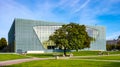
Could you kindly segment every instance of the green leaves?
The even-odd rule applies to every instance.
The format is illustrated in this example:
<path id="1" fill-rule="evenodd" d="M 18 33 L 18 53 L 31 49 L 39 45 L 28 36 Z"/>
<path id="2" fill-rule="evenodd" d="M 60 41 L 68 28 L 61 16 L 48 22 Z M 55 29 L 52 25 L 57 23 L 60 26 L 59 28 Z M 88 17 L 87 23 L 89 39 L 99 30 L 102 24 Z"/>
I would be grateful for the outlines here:
<path id="1" fill-rule="evenodd" d="M 1 38 L 0 41 L 0 50 L 4 49 L 3 48 L 7 46 L 7 42 L 5 38 Z"/>
<path id="2" fill-rule="evenodd" d="M 80 25 L 75 23 L 69 23 L 71 24 L 63 25 L 62 26 L 62 27 L 55 31 L 54 34 L 49 37 L 50 40 L 53 40 L 57 47 L 62 47 L 68 49 L 75 49 L 76 50 L 85 48 L 89 48 L 90 47 L 90 43 L 92 39 L 88 34 L 86 31 L 86 27 L 84 25 Z"/>

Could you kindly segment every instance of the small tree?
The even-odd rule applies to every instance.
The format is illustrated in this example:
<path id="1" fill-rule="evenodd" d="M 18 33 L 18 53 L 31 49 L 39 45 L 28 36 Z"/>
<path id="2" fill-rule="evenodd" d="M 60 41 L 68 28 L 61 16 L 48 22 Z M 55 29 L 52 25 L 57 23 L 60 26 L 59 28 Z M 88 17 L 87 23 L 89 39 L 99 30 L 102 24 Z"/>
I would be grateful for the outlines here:
<path id="1" fill-rule="evenodd" d="M 116 47 L 116 49 L 120 50 L 120 40 L 118 40 Z"/>
<path id="2" fill-rule="evenodd" d="M 109 51 L 114 50 L 116 45 L 114 44 L 107 44 L 106 47 L 107 51 Z"/>
<path id="3" fill-rule="evenodd" d="M 7 42 L 5 38 L 1 38 L 0 41 L 0 50 L 1 50 L 7 46 Z"/>
<path id="4" fill-rule="evenodd" d="M 89 48 L 90 46 L 90 42 L 92 39 L 92 37 L 88 36 L 87 32 L 86 31 L 86 27 L 84 25 L 80 25 L 75 23 L 71 23 L 66 25 L 62 25 L 62 27 L 61 27 L 54 32 L 54 34 L 49 37 L 49 40 L 53 40 L 56 45 L 56 47 L 58 47 L 62 49 L 64 49 L 64 54 L 66 57 L 66 49 L 76 49 L 74 50 L 78 51 L 78 49 Z"/>

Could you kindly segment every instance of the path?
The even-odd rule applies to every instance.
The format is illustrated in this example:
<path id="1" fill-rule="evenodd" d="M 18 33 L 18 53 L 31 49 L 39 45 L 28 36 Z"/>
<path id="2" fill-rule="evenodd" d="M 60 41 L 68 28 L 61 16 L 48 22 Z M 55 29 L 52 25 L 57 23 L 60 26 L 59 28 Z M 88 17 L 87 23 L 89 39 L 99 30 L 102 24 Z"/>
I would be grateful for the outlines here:
<path id="1" fill-rule="evenodd" d="M 22 59 L 10 60 L 4 61 L 0 61 L 0 66 L 5 66 L 15 64 L 17 64 L 30 61 L 37 60 L 42 60 L 55 59 L 53 58 L 37 58 L 33 57 L 33 58 Z"/>

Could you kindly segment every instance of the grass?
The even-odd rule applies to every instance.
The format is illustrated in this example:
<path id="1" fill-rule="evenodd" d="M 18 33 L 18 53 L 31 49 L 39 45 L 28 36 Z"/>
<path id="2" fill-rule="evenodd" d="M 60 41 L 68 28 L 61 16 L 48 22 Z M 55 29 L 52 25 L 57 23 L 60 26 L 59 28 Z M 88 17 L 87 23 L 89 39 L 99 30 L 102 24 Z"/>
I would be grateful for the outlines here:
<path id="1" fill-rule="evenodd" d="M 120 56 L 103 56 L 101 57 L 96 57 L 92 59 L 94 59 L 107 60 L 120 60 Z"/>
<path id="2" fill-rule="evenodd" d="M 109 51 L 109 54 L 120 54 L 120 51 Z"/>
<path id="3" fill-rule="evenodd" d="M 27 62 L 19 64 L 12 65 L 10 66 L 5 66 L 8 67 L 114 67 L 112 66 L 116 67 L 120 66 L 120 63 L 118 62 L 112 62 L 98 61 L 93 61 L 79 60 L 42 60 L 38 61 L 35 61 Z"/>
<path id="4" fill-rule="evenodd" d="M 74 56 L 88 56 L 99 55 L 100 51 L 81 51 L 77 52 L 70 52 L 73 53 Z M 111 56 L 113 54 L 120 54 L 120 51 L 109 51 L 105 52 L 107 51 L 103 51 L 103 53 L 105 56 L 108 52 Z M 69 51 L 68 53 L 70 53 Z"/>
<path id="5" fill-rule="evenodd" d="M 100 51 L 80 51 L 78 52 L 67 52 L 67 54 L 73 53 L 74 56 L 95 56 L 96 55 L 97 56 Z M 17 59 L 26 58 L 26 56 L 24 56 L 13 54 L 0 54 L 0 61 L 7 60 Z M 42 58 L 50 57 L 54 57 L 54 55 L 62 55 L 64 53 L 62 52 L 57 53 L 59 52 L 54 52 L 56 53 L 52 53 L 38 54 L 27 54 L 27 56 L 37 57 Z M 110 51 L 109 53 L 110 55 L 115 54 L 120 54 L 120 51 Z M 105 52 L 104 51 L 104 53 L 105 53 Z M 104 58 L 104 57 L 103 56 L 103 58 Z M 106 58 L 106 57 L 105 56 L 105 58 Z M 114 58 L 115 60 L 115 57 Z"/>
<path id="6" fill-rule="evenodd" d="M 84 57 L 74 57 L 70 59 L 91 59 L 104 60 L 120 60 L 120 55 L 116 56 L 99 56 L 93 57 L 95 56 L 91 57 L 92 56 L 86 57 L 88 56 Z"/>
<path id="7" fill-rule="evenodd" d="M 99 55 L 99 52 L 101 51 L 81 51 L 77 52 L 67 52 L 67 54 L 70 54 L 71 53 L 75 56 L 95 56 Z M 27 56 L 38 57 L 40 58 L 53 57 L 56 55 L 58 55 L 62 56 L 63 54 L 63 52 L 53 52 L 55 53 L 51 53 L 39 54 L 27 54 Z M 113 51 L 109 52 L 110 56 L 112 54 L 120 54 L 120 51 Z M 103 52 L 103 54 L 107 54 L 107 52 Z"/>
<path id="8" fill-rule="evenodd" d="M 78 52 L 67 52 L 67 54 L 70 54 L 71 53 L 75 56 L 85 56 L 98 55 L 99 51 L 80 51 Z M 39 54 L 27 54 L 27 56 L 38 57 L 40 58 L 53 57 L 56 55 L 62 56 L 63 54 L 63 52 L 53 52 L 55 53 L 51 53 Z"/>
<path id="9" fill-rule="evenodd" d="M 67 52 L 67 54 L 73 53 L 74 56 L 80 56 L 80 57 L 70 58 L 72 59 L 60 60 L 42 60 L 34 61 L 26 62 L 22 63 L 9 66 L 4 66 L 7 67 L 114 67 L 112 66 L 116 67 L 120 66 L 120 62 L 115 62 L 101 61 L 92 61 L 92 59 L 101 60 L 118 60 L 120 61 L 120 55 L 118 56 L 112 56 L 110 55 L 116 54 L 120 54 L 120 51 L 113 51 L 108 53 L 111 54 L 107 56 L 101 55 L 102 56 L 98 55 L 99 51 L 80 51 L 78 52 Z M 57 53 L 53 53 L 39 54 L 28 54 L 25 56 L 13 54 L 0 54 L 0 61 L 6 60 L 10 60 L 17 59 L 26 58 L 26 56 L 38 57 L 40 58 L 53 57 L 55 55 L 61 55 L 64 53 L 59 53 L 55 52 Z M 89 59 L 87 60 L 80 60 L 82 59 Z M 84 57 L 85 55 L 87 57 Z M 106 53 L 105 51 L 104 53 Z M 81 57 L 82 55 L 83 57 Z"/>
<path id="10" fill-rule="evenodd" d="M 88 56 L 95 55 L 99 55 L 97 54 L 101 51 L 81 51 L 77 52 L 72 52 L 74 56 Z"/>
<path id="11" fill-rule="evenodd" d="M 0 54 L 0 61 L 10 60 L 17 59 L 27 58 L 28 57 L 20 55 L 14 54 Z"/>

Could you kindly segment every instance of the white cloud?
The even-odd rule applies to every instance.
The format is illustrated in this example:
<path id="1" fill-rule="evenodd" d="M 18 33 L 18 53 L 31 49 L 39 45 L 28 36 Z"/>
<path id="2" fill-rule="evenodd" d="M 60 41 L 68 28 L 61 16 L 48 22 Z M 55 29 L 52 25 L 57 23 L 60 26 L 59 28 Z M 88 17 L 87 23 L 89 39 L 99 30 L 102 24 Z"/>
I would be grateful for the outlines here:
<path id="1" fill-rule="evenodd" d="M 114 32 L 106 37 L 107 40 L 110 40 L 117 39 L 120 34 L 120 31 L 116 32 Z"/>
<path id="2" fill-rule="evenodd" d="M 14 18 L 18 17 L 19 18 L 23 18 L 44 20 L 50 21 L 65 22 L 70 22 L 69 19 L 71 20 L 71 18 L 76 17 L 80 20 L 75 21 L 80 23 L 82 24 L 93 25 L 98 24 L 101 22 L 95 18 L 99 15 L 103 15 L 109 13 L 114 13 L 112 14 L 119 13 L 114 10 L 111 11 L 111 8 L 115 7 L 111 5 L 120 2 L 120 0 L 108 0 L 110 1 L 105 0 L 99 1 L 101 0 L 93 0 L 95 1 L 91 0 L 59 0 L 58 2 L 52 3 L 48 0 L 46 0 L 42 3 L 41 3 L 37 0 L 36 0 L 36 4 L 34 5 L 34 9 L 36 10 L 31 10 L 31 9 L 27 7 L 27 5 L 16 2 L 16 0 L 0 0 L 0 26 L 1 24 L 0 29 L 0 31 L 3 31 L 4 29 L 4 33 L 0 33 L 0 36 L 7 37 L 7 33 L 9 30 Z M 52 12 L 56 7 L 57 9 L 57 7 L 61 8 L 61 9 L 66 11 L 66 14 L 61 16 L 56 14 Z M 109 36 L 108 38 L 113 38 Z M 92 4 L 92 8 L 91 6 Z M 60 14 L 62 14 L 61 12 Z"/>
<path id="3" fill-rule="evenodd" d="M 117 2 L 118 4 L 118 0 L 117 1 L 113 0 L 108 1 L 106 0 L 98 1 L 100 0 L 93 0 L 95 1 L 91 0 L 87 0 L 83 3 L 84 4 L 79 7 L 80 8 L 76 7 L 73 8 L 75 8 L 73 12 L 72 13 L 73 16 L 74 14 L 77 15 L 78 19 L 79 17 L 79 21 L 78 22 L 82 24 L 86 24 L 90 25 L 88 24 L 92 25 L 101 23 L 101 21 L 97 19 L 98 16 L 108 14 L 113 14 L 118 13 L 116 14 L 120 13 L 119 11 L 116 10 L 118 9 L 113 10 L 111 9 L 116 8 L 114 6 Z"/>
<path id="4" fill-rule="evenodd" d="M 0 26 L 1 24 L 0 29 L 0 37 L 6 37 L 7 39 L 7 34 L 14 19 L 15 18 L 34 18 L 34 13 L 24 6 L 18 3 L 13 0 L 1 0 L 0 3 L 0 16 L 1 14 L 0 19 Z"/>
<path id="5" fill-rule="evenodd" d="M 80 7 L 75 10 L 74 10 L 73 14 L 74 13 L 78 12 L 88 4 L 90 0 L 86 0 L 81 6 L 78 6 Z"/>
<path id="6" fill-rule="evenodd" d="M 20 18 L 31 19 L 35 19 L 39 20 L 38 19 L 42 20 L 51 21 L 53 20 L 54 21 L 60 18 L 57 17 L 59 16 L 57 16 L 52 13 L 52 8 L 53 10 L 56 4 L 51 4 L 51 3 L 47 1 L 41 4 L 42 3 L 36 3 L 36 5 L 34 5 L 36 10 L 31 10 L 25 5 L 19 3 L 14 0 L 0 0 L 0 16 L 1 14 L 0 19 L 0 26 L 1 24 L 0 29 L 0 31 L 3 31 L 1 32 L 0 33 L 0 37 L 6 37 L 7 39 L 7 34 L 10 28 L 10 26 L 11 26 L 14 19 L 15 18 Z"/>

